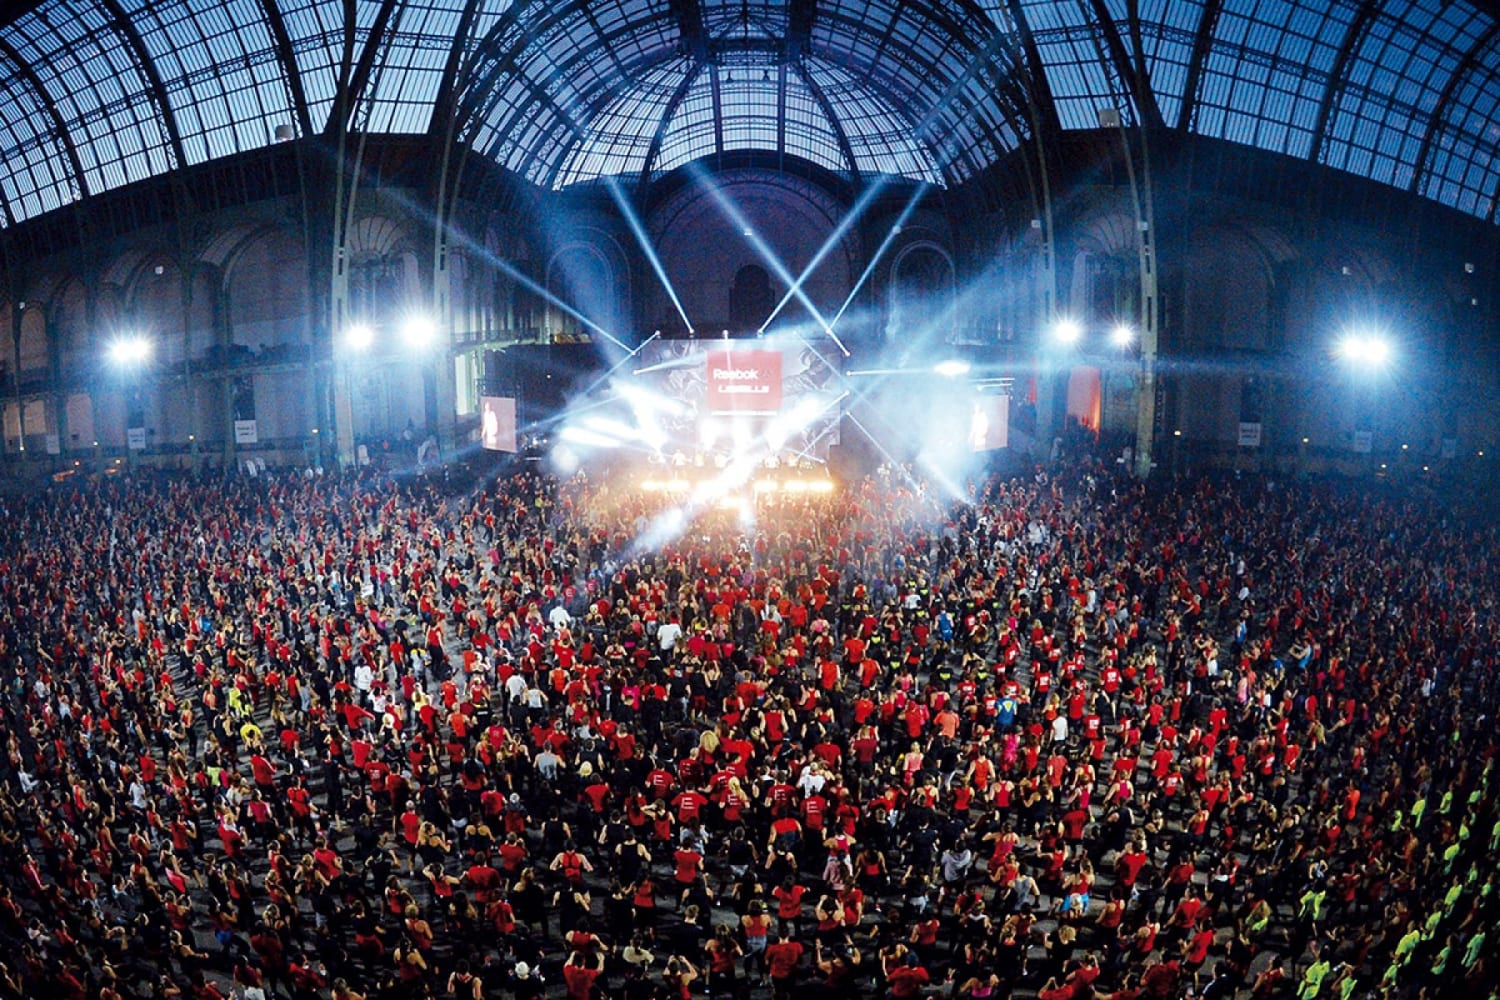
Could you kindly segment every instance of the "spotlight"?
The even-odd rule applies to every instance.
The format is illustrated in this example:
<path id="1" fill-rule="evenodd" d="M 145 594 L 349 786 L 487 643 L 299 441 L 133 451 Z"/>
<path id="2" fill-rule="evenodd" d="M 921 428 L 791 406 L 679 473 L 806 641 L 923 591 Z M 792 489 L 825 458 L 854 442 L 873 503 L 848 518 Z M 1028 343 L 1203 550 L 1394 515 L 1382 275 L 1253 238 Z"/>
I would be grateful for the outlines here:
<path id="1" fill-rule="evenodd" d="M 1057 343 L 1069 346 L 1076 345 L 1083 337 L 1083 328 L 1077 320 L 1067 317 L 1062 317 L 1055 321 L 1051 330 L 1052 337 Z"/>
<path id="2" fill-rule="evenodd" d="M 143 336 L 124 336 L 116 339 L 109 345 L 108 352 L 110 360 L 117 365 L 128 366 L 142 363 L 150 358 L 153 348 L 152 340 Z"/>
<path id="3" fill-rule="evenodd" d="M 1386 338 L 1378 333 L 1350 333 L 1340 338 L 1335 347 L 1335 353 L 1341 358 L 1352 363 L 1371 369 L 1383 367 L 1391 360 L 1393 353 L 1392 343 Z"/>
<path id="4" fill-rule="evenodd" d="M 970 363 L 962 360 L 951 359 L 940 362 L 933 367 L 934 373 L 945 377 L 954 378 L 963 376 L 969 373 L 971 369 Z"/>
<path id="5" fill-rule="evenodd" d="M 1125 323 L 1121 323 L 1116 325 L 1112 328 L 1111 335 L 1111 339 L 1113 344 L 1118 347 L 1127 347 L 1135 340 L 1135 332 L 1132 327 Z"/>
<path id="6" fill-rule="evenodd" d="M 438 333 L 437 325 L 429 316 L 417 314 L 406 318 L 401 327 L 401 337 L 406 346 L 415 350 L 422 350 L 430 347 L 436 338 Z"/>
<path id="7" fill-rule="evenodd" d="M 348 349 L 358 352 L 368 351 L 373 345 L 375 340 L 375 333 L 372 327 L 366 324 L 359 323 L 351 325 L 344 333 L 344 344 Z"/>

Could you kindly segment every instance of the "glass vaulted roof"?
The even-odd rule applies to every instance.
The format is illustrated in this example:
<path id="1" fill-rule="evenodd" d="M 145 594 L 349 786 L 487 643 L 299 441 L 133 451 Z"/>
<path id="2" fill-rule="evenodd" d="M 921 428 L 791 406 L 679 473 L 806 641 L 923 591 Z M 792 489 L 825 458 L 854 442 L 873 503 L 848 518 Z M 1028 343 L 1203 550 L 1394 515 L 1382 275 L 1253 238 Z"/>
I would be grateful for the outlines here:
<path id="1" fill-rule="evenodd" d="M 1500 191 L 1500 39 L 1496 0 L 551 0 L 41 0 L 0 7 L 0 225 L 14 224 L 99 192 L 290 137 L 322 133 L 339 124 L 374 132 L 453 136 L 537 184 L 557 188 L 614 174 L 648 179 L 709 154 L 752 150 L 801 158 L 854 178 L 893 174 L 945 185 L 968 179 L 1040 130 L 1095 128 L 1102 109 L 1118 109 L 1129 123 L 1194 132 L 1317 162 L 1410 191 L 1493 221 Z"/>

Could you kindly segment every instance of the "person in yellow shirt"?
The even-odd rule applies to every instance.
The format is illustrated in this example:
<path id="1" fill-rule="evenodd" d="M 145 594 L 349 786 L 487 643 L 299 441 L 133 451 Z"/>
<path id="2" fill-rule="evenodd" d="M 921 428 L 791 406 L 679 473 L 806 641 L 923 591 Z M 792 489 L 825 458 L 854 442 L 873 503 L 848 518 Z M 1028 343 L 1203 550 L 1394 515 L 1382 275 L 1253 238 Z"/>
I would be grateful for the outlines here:
<path id="1" fill-rule="evenodd" d="M 1331 963 L 1325 958 L 1319 957 L 1304 973 L 1296 995 L 1299 1000 L 1312 1000 L 1319 995 L 1324 981 L 1330 974 L 1332 970 Z"/>

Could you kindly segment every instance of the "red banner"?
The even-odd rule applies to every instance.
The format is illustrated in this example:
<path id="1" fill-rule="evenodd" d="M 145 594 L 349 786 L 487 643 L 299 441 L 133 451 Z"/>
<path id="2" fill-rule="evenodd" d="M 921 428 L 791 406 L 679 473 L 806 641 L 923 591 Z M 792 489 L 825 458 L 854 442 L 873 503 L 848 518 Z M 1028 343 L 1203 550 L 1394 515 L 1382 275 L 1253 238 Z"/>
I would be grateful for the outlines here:
<path id="1" fill-rule="evenodd" d="M 727 350 L 707 352 L 706 403 L 709 412 L 776 412 L 782 407 L 782 356 L 778 350 Z"/>

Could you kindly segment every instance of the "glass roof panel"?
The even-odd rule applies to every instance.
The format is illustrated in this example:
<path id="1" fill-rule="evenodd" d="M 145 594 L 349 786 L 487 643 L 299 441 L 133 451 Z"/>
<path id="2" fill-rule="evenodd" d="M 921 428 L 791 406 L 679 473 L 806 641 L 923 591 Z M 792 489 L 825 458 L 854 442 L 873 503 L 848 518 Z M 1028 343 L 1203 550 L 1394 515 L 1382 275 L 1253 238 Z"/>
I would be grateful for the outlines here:
<path id="1" fill-rule="evenodd" d="M 291 43 L 307 103 L 313 130 L 320 131 L 326 127 L 337 96 L 338 77 L 344 43 L 344 20 L 342 4 L 321 0 L 277 0 Z M 376 14 L 376 6 L 366 0 L 356 0 L 355 46 L 357 53 L 367 39 Z"/>
<path id="2" fill-rule="evenodd" d="M 914 138 L 912 124 L 880 96 L 861 84 L 855 76 L 843 67 L 815 57 L 808 57 L 802 68 L 818 87 L 843 126 L 859 169 L 864 173 L 881 173 L 918 178 L 934 183 L 941 183 L 941 176 L 930 151 Z"/>
<path id="3" fill-rule="evenodd" d="M 1454 89 L 1441 124 L 1433 136 L 1422 193 L 1472 214 L 1488 217 L 1500 186 L 1500 70 L 1492 64 L 1467 73 Z M 1486 48 L 1492 52 L 1500 43 L 1498 36 Z"/>
<path id="4" fill-rule="evenodd" d="M 1167 125 L 1178 125 L 1208 0 L 1104 0 L 1107 33 L 1087 0 L 820 0 L 806 7 L 778 0 L 479 0 L 463 48 L 464 138 L 538 184 L 567 185 L 604 173 L 664 170 L 718 149 L 783 151 L 830 167 L 952 183 L 981 171 L 1019 143 L 1029 113 L 1012 69 L 1021 42 L 1009 36 L 1011 4 L 1019 10 L 1040 54 L 1042 80 L 1065 128 L 1096 129 L 1099 109 L 1119 108 L 1131 123 L 1139 117 L 1110 49 L 1113 35 L 1145 73 Z M 116 0 L 122 24 L 97 0 L 45 0 L 8 21 L 3 39 L 38 82 L 0 66 L 1 191 L 19 220 L 176 167 L 170 124 L 175 124 L 185 166 L 271 143 L 276 126 L 301 120 L 291 101 L 299 84 L 314 131 L 327 127 L 345 54 L 344 11 L 352 11 L 352 55 L 362 55 L 386 0 L 273 0 L 290 40 L 297 81 L 288 76 L 263 0 Z M 1189 130 L 1325 163 L 1488 217 L 1495 199 L 1497 71 L 1493 8 L 1468 0 L 1215 0 L 1213 31 L 1201 61 Z M 398 0 L 354 119 L 372 132 L 417 133 L 427 131 L 468 0 Z M 53 110 L 76 148 L 83 175 L 75 179 L 51 121 Z M 662 130 L 673 96 L 690 79 L 684 98 Z M 646 164 L 647 150 L 661 132 L 660 160 Z M 683 37 L 697 23 L 705 37 Z"/>
<path id="5" fill-rule="evenodd" d="M 1061 124 L 1065 128 L 1091 129 L 1098 127 L 1098 111 L 1108 108 L 1119 109 L 1128 121 L 1134 122 L 1134 110 L 1126 88 L 1119 83 L 1104 56 L 1105 42 L 1100 31 L 1081 3 L 1057 3 L 1050 0 L 1023 0 L 1021 5 L 1039 52 Z"/>
<path id="6" fill-rule="evenodd" d="M 13 65 L 0 62 L 0 140 L 0 160 L 7 168 L 0 172 L 0 191 L 11 214 L 18 220 L 38 215 L 71 202 L 75 194 L 70 165 L 63 147 L 51 129 L 52 119 Z"/>
<path id="7" fill-rule="evenodd" d="M 1490 23 L 1468 5 L 1392 0 L 1372 19 L 1351 61 L 1331 115 L 1323 162 L 1401 187 L 1412 187 L 1422 138 L 1442 92 L 1468 50 Z"/>
<path id="8" fill-rule="evenodd" d="M 256 0 L 224 0 L 220 2 L 166 3 L 132 0 L 122 6 L 152 59 L 181 132 L 186 160 L 192 164 L 264 145 L 271 141 L 276 125 L 294 122 L 290 94 L 268 25 Z M 224 52 L 236 52 L 240 58 L 224 60 Z"/>
<path id="9" fill-rule="evenodd" d="M 420 133 L 428 129 L 433 108 L 461 20 L 463 0 L 409 0 L 400 10 L 396 28 L 386 48 L 385 57 L 372 81 L 366 128 L 373 132 Z"/>
<path id="10" fill-rule="evenodd" d="M 89 191 L 95 193 L 165 172 L 172 166 L 165 131 L 158 118 L 158 108 L 129 47 L 101 9 L 90 3 L 57 1 L 17 18 L 6 30 L 6 39 L 39 79 L 76 144 L 89 150 L 84 159 L 84 174 Z"/>
<path id="11" fill-rule="evenodd" d="M 673 117 L 666 125 L 664 140 L 656 160 L 652 166 L 654 175 L 659 175 L 698 158 L 716 152 L 719 147 L 714 95 L 714 71 L 706 68 L 692 83 Z"/>
<path id="12" fill-rule="evenodd" d="M 1357 15 L 1356 4 L 1343 0 L 1226 0 L 1203 69 L 1194 128 L 1197 132 L 1303 158 L 1312 154 L 1318 114 L 1339 50 Z"/>
<path id="13" fill-rule="evenodd" d="M 637 87 L 613 98 L 591 121 L 587 140 L 572 149 L 563 163 L 557 184 L 563 186 L 604 176 L 638 174 L 644 169 L 647 152 L 673 97 L 694 66 L 687 57 L 679 57 L 645 73 Z"/>

